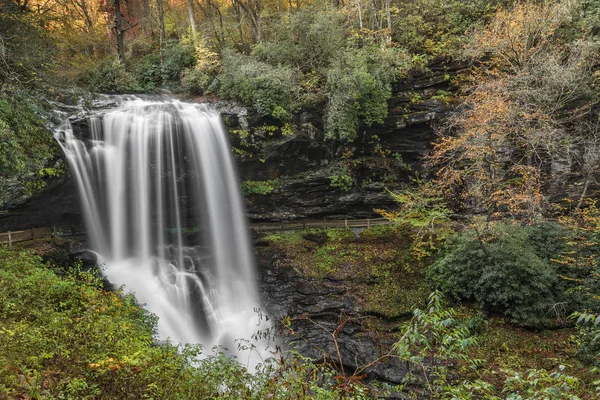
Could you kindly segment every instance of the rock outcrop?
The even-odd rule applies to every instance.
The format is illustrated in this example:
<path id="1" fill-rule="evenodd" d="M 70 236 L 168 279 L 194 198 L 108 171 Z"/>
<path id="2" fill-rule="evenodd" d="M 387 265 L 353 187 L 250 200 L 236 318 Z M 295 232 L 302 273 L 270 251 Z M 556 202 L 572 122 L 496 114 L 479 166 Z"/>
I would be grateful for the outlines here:
<path id="1" fill-rule="evenodd" d="M 258 250 L 259 278 L 259 288 L 262 295 L 263 304 L 269 316 L 279 321 L 287 317 L 290 325 L 280 332 L 285 346 L 317 361 L 325 358 L 343 368 L 349 374 L 359 371 L 369 380 L 375 380 L 392 384 L 400 384 L 407 373 L 407 365 L 396 358 L 385 356 L 397 338 L 398 321 L 388 320 L 366 315 L 360 312 L 354 295 L 348 290 L 347 281 L 307 277 L 294 269 L 275 261 L 283 254 L 271 254 L 267 249 Z M 335 341 L 332 333 L 337 330 Z M 372 363 L 371 367 L 363 368 Z"/>
<path id="2" fill-rule="evenodd" d="M 438 95 L 452 90 L 448 77 L 465 67 L 461 65 L 432 66 L 428 73 L 416 74 L 394 87 L 394 96 L 389 103 L 389 115 L 382 124 L 361 128 L 355 142 L 342 143 L 325 139 L 323 116 L 317 112 L 306 112 L 297 116 L 294 129 L 281 135 L 281 122 L 257 115 L 253 111 L 232 102 L 222 101 L 213 102 L 213 106 L 221 112 L 225 125 L 229 128 L 232 145 L 237 152 L 236 158 L 242 180 L 257 181 L 278 180 L 276 188 L 268 194 L 247 194 L 247 210 L 251 219 L 257 221 L 277 221 L 298 219 L 345 218 L 363 218 L 375 216 L 374 208 L 394 207 L 387 191 L 408 180 L 421 166 L 421 156 L 428 151 L 433 135 L 431 122 L 441 118 L 452 109 L 452 105 Z M 15 229 L 55 225 L 83 224 L 73 177 L 68 168 L 64 177 L 49 179 L 46 189 L 0 213 L 0 230 Z M 88 117 L 91 110 L 102 110 L 118 104 L 119 96 L 102 96 L 94 101 L 74 106 L 60 106 L 63 114 L 68 114 L 76 135 L 83 138 L 89 137 Z M 351 187 L 341 188 L 332 185 L 332 177 L 341 170 L 351 178 Z"/>

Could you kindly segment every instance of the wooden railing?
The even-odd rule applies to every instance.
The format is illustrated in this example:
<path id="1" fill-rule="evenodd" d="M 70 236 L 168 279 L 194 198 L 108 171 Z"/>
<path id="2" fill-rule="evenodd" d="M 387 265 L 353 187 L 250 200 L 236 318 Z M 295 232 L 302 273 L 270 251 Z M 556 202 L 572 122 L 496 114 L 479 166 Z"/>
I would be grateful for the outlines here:
<path id="1" fill-rule="evenodd" d="M 24 230 L 14 231 L 8 231 L 0 234 L 0 244 L 6 244 L 11 247 L 15 243 L 43 238 L 73 236 L 80 235 L 85 233 L 82 227 L 70 226 L 56 226 L 52 227 L 33 228 Z"/>
<path id="2" fill-rule="evenodd" d="M 376 218 L 374 219 L 356 219 L 334 220 L 309 220 L 285 222 L 251 223 L 248 227 L 257 232 L 264 232 L 287 231 L 309 229 L 340 228 L 358 229 L 363 228 L 368 228 L 374 226 L 389 225 L 391 222 L 383 218 Z M 43 238 L 74 236 L 85 234 L 83 228 L 79 226 L 55 226 L 53 227 L 33 228 L 25 230 L 11 231 L 0 233 L 0 245 L 5 244 L 11 246 L 16 243 L 26 241 Z"/>
<path id="3" fill-rule="evenodd" d="M 384 218 L 376 218 L 374 219 L 356 219 L 334 220 L 309 220 L 273 223 L 251 223 L 250 228 L 257 232 L 286 231 L 308 229 L 331 228 L 368 228 L 373 226 L 388 225 L 392 222 Z"/>

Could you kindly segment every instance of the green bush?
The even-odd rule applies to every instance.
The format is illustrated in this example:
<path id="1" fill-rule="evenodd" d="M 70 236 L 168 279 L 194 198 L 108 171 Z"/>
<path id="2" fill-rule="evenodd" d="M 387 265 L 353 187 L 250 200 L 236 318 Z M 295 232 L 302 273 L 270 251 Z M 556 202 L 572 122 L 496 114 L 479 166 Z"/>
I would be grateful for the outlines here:
<path id="1" fill-rule="evenodd" d="M 138 85 L 146 91 L 154 91 L 162 82 L 163 77 L 160 62 L 160 54 L 150 54 L 138 60 L 135 64 L 133 72 L 133 76 Z"/>
<path id="2" fill-rule="evenodd" d="M 201 95 L 206 93 L 211 83 L 214 78 L 209 74 L 203 71 L 193 68 L 189 68 L 183 71 L 181 79 L 181 88 L 185 91 L 191 94 L 196 95 Z"/>
<path id="3" fill-rule="evenodd" d="M 43 107 L 41 102 L 22 92 L 0 93 L 0 208 L 23 195 L 28 195 L 35 190 L 44 186 L 47 178 L 54 176 L 61 171 L 60 168 L 52 168 L 47 164 L 57 155 L 57 147 L 47 126 L 48 111 Z"/>
<path id="4" fill-rule="evenodd" d="M 543 326 L 553 314 L 552 306 L 565 298 L 559 287 L 559 278 L 556 266 L 548 261 L 548 249 L 541 245 L 543 238 L 535 236 L 545 229 L 527 227 L 514 223 L 492 223 L 484 231 L 468 230 L 450 239 L 443 249 L 437 261 L 429 268 L 428 275 L 434 284 L 457 299 L 473 300 L 490 310 L 506 314 L 515 322 L 521 325 L 532 326 Z"/>
<path id="5" fill-rule="evenodd" d="M 284 65 L 296 68 L 303 73 L 315 72 L 324 75 L 331 64 L 347 46 L 345 23 L 344 18 L 340 13 L 315 9 L 311 7 L 306 7 L 294 13 L 288 18 L 282 19 L 274 28 L 266 40 L 256 45 L 252 51 L 252 55 L 260 61 L 275 65 Z"/>
<path id="6" fill-rule="evenodd" d="M 171 87 L 178 88 L 180 83 L 180 79 L 185 70 L 192 67 L 196 61 L 194 53 L 194 47 L 180 43 L 175 43 L 166 47 L 163 56 L 163 61 L 161 68 L 162 79 L 163 83 Z"/>
<path id="7" fill-rule="evenodd" d="M 90 65 L 87 69 L 81 72 L 75 79 L 77 84 L 81 87 L 96 93 L 106 93 L 110 94 L 117 93 L 133 93 L 143 91 L 143 90 L 136 81 L 133 74 L 127 71 L 116 56 L 109 56 L 102 60 L 97 64 Z"/>
<path id="8" fill-rule="evenodd" d="M 327 72 L 328 105 L 327 112 L 327 136 L 351 142 L 355 137 L 359 126 L 364 124 L 368 126 L 374 123 L 382 123 L 388 112 L 388 105 L 387 101 L 391 96 L 391 83 L 408 64 L 405 54 L 395 49 L 382 49 L 376 46 L 367 46 L 359 48 L 350 49 L 340 55 Z"/>
<path id="9" fill-rule="evenodd" d="M 353 183 L 353 181 L 350 170 L 345 166 L 341 166 L 343 167 L 336 168 L 333 172 L 330 177 L 330 186 L 336 188 L 340 189 L 345 192 L 347 192 L 351 190 Z"/>
<path id="10" fill-rule="evenodd" d="M 242 191 L 245 196 L 253 194 L 265 195 L 271 193 L 279 185 L 279 181 L 277 180 L 257 181 L 243 181 L 241 185 Z"/>
<path id="11" fill-rule="evenodd" d="M 285 119 L 298 109 L 298 95 L 300 90 L 297 78 L 299 73 L 290 67 L 282 66 L 275 66 L 259 61 L 252 57 L 231 51 L 224 51 L 222 57 L 223 72 L 218 76 L 210 89 L 217 92 L 221 97 L 232 98 L 253 106 L 260 113 L 264 115 L 271 115 L 277 118 Z"/>

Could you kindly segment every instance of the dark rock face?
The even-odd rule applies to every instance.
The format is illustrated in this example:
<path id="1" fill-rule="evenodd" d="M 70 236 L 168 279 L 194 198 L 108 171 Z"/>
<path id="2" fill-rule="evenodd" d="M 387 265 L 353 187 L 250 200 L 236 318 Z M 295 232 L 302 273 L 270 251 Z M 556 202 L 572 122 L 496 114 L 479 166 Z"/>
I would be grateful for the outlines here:
<path id="1" fill-rule="evenodd" d="M 58 178 L 49 180 L 44 190 L 36 194 L 26 202 L 8 210 L 4 210 L 0 215 L 0 231 L 17 230 L 35 227 L 68 226 L 82 226 L 83 220 L 78 195 L 78 191 L 75 180 L 68 173 Z"/>
<path id="2" fill-rule="evenodd" d="M 347 144 L 326 140 L 322 111 L 315 110 L 296 116 L 294 133 L 275 137 L 266 129 L 281 123 L 270 118 L 257 115 L 245 107 L 226 101 L 213 102 L 212 106 L 222 113 L 224 124 L 229 128 L 232 145 L 244 149 L 236 158 L 242 180 L 260 181 L 278 179 L 279 183 L 274 191 L 266 195 L 247 195 L 247 208 L 250 218 L 255 221 L 277 221 L 297 219 L 322 219 L 366 218 L 375 216 L 374 208 L 385 208 L 395 206 L 386 189 L 395 189 L 399 183 L 408 181 L 410 175 L 421 167 L 421 158 L 429 149 L 433 134 L 431 122 L 443 117 L 453 108 L 445 101 L 430 99 L 440 90 L 452 90 L 447 77 L 461 70 L 462 65 L 432 66 L 432 73 L 415 75 L 394 87 L 394 96 L 389 103 L 389 115 L 382 124 L 361 128 L 355 142 Z M 6 230 L 55 225 L 83 224 L 77 196 L 76 185 L 68 170 L 63 178 L 50 180 L 43 191 L 8 210 L 0 210 L 0 229 Z M 82 138 L 89 138 L 88 117 L 91 109 L 102 110 L 116 105 L 120 98 L 113 96 L 104 96 L 85 106 L 81 104 L 77 106 L 56 105 L 64 115 L 68 114 L 75 134 Z M 332 186 L 331 176 L 342 166 L 341 155 L 349 150 L 353 155 L 342 162 L 349 166 L 352 177 L 352 187 L 348 192 Z M 242 140 L 238 132 L 244 132 L 247 136 Z"/>
<path id="3" fill-rule="evenodd" d="M 282 180 L 281 185 L 268 195 L 247 195 L 246 200 L 247 213 L 251 220 L 258 221 L 275 221 L 301 219 L 338 219 L 369 218 L 374 216 L 374 208 L 394 207 L 394 201 L 387 193 L 383 184 L 375 184 L 365 185 L 359 190 L 345 191 L 331 187 L 331 180 L 332 168 L 325 167 Z"/>
<path id="4" fill-rule="evenodd" d="M 363 371 L 367 380 L 376 380 L 393 384 L 400 384 L 407 372 L 407 365 L 395 358 L 381 357 L 388 352 L 397 337 L 394 330 L 397 323 L 359 314 L 353 295 L 346 290 L 343 281 L 311 278 L 304 276 L 288 266 L 281 266 L 277 261 L 279 255 L 259 250 L 259 283 L 264 305 L 271 317 L 277 320 L 289 317 L 291 321 L 290 327 L 293 332 L 285 329 L 281 334 L 287 348 L 294 349 L 303 355 L 320 361 L 325 357 L 339 366 L 343 366 L 344 370 L 350 374 L 381 358 L 382 359 Z M 335 342 L 331 334 L 337 329 L 338 333 Z M 336 349 L 336 341 L 341 361 Z"/>

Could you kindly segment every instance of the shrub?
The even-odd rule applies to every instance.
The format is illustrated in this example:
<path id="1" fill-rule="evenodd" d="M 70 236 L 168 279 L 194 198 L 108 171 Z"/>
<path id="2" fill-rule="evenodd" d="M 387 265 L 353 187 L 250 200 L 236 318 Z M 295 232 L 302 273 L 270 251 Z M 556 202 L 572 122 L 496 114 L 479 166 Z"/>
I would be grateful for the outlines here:
<path id="1" fill-rule="evenodd" d="M 141 91 L 141 89 L 135 80 L 133 75 L 127 71 L 116 56 L 109 56 L 79 73 L 75 80 L 78 85 L 95 93 L 132 93 Z"/>
<path id="2" fill-rule="evenodd" d="M 133 72 L 133 76 L 140 87 L 148 91 L 154 91 L 162 82 L 162 72 L 160 62 L 160 54 L 151 54 L 140 59 L 135 65 Z"/>
<path id="3" fill-rule="evenodd" d="M 381 49 L 375 46 L 367 46 L 360 48 L 347 50 L 333 63 L 327 74 L 328 103 L 327 114 L 327 137 L 336 138 L 346 141 L 352 141 L 355 137 L 361 123 L 368 126 L 374 123 L 382 123 L 388 112 L 387 100 L 391 97 L 391 83 L 408 64 L 405 54 L 394 49 Z"/>
<path id="4" fill-rule="evenodd" d="M 262 62 L 266 62 L 272 65 L 284 65 L 297 68 L 304 73 L 316 72 L 322 74 L 347 46 L 343 15 L 337 12 L 318 10 L 311 7 L 307 7 L 296 12 L 276 25 L 268 39 L 256 45 L 252 51 L 252 55 Z"/>
<path id="5" fill-rule="evenodd" d="M 245 196 L 253 194 L 264 195 L 271 193 L 279 184 L 279 182 L 276 178 L 276 180 L 258 181 L 243 181 L 241 185 L 242 191 Z"/>
<path id="6" fill-rule="evenodd" d="M 351 190 L 353 183 L 353 181 L 350 170 L 345 166 L 341 166 L 343 167 L 336 168 L 333 172 L 330 177 L 330 186 L 336 188 L 340 189 L 345 192 L 347 192 Z"/>
<path id="7" fill-rule="evenodd" d="M 49 161 L 54 158 L 57 153 L 57 147 L 46 125 L 47 114 L 40 102 L 28 95 L 19 92 L 0 94 L 0 208 L 24 194 L 29 194 L 36 189 L 44 186 L 46 177 L 55 176 L 54 173 L 61 169 L 48 168 Z"/>
<path id="8" fill-rule="evenodd" d="M 252 57 L 231 51 L 224 51 L 222 60 L 223 72 L 215 80 L 210 89 L 217 92 L 221 97 L 232 98 L 253 106 L 260 113 L 264 115 L 271 115 L 280 119 L 285 119 L 298 109 L 297 99 L 300 88 L 297 79 L 297 71 L 289 67 L 283 66 L 275 66 L 259 61 Z"/>
<path id="9" fill-rule="evenodd" d="M 196 95 L 201 95 L 206 93 L 213 79 L 213 77 L 203 71 L 194 68 L 190 68 L 183 71 L 181 79 L 181 86 L 183 90 L 191 94 Z"/>
<path id="10" fill-rule="evenodd" d="M 192 46 L 180 43 L 174 43 L 164 49 L 163 62 L 161 66 L 162 82 L 171 87 L 179 87 L 180 78 L 185 70 L 192 67 L 196 60 L 193 47 Z"/>
<path id="11" fill-rule="evenodd" d="M 430 267 L 428 274 L 434 284 L 457 299 L 473 300 L 490 310 L 503 313 L 520 325 L 531 326 L 543 325 L 551 314 L 552 306 L 564 295 L 556 289 L 559 279 L 556 266 L 548 262 L 542 249 L 535 237 L 536 230 L 513 223 L 492 223 L 481 232 L 476 229 L 468 230 L 450 239 L 443 249 L 437 261 Z"/>

